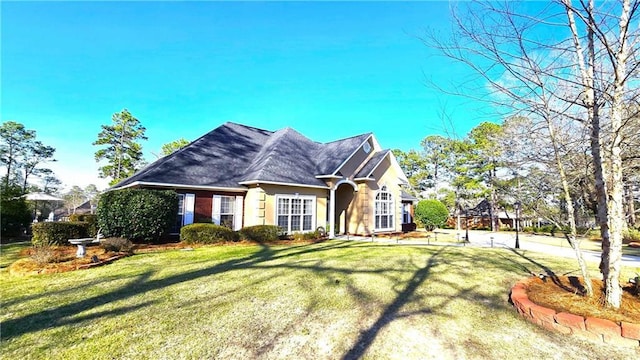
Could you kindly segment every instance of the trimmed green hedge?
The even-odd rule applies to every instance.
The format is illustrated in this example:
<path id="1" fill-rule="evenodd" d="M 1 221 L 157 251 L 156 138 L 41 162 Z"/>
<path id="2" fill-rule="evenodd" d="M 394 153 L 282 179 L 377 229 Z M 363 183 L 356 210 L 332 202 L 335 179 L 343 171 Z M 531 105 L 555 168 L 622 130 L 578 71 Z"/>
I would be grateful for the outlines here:
<path id="1" fill-rule="evenodd" d="M 167 190 L 133 189 L 125 189 L 106 192 L 101 195 L 97 210 L 98 224 L 105 236 L 110 237 L 120 237 L 129 239 L 134 242 L 157 242 L 170 230 L 176 220 L 178 205 L 178 196 L 176 192 Z"/>
<path id="2" fill-rule="evenodd" d="M 239 235 L 242 240 L 255 241 L 253 242 L 263 243 L 267 242 L 278 241 L 280 236 L 282 232 L 279 226 L 271 225 L 257 225 L 243 228 L 239 231 Z"/>
<path id="3" fill-rule="evenodd" d="M 35 246 L 58 245 L 70 245 L 68 241 L 70 239 L 91 237 L 89 234 L 89 224 L 86 222 L 41 222 L 32 224 L 32 244 Z"/>
<path id="4" fill-rule="evenodd" d="M 96 236 L 98 229 L 98 219 L 96 214 L 71 214 L 68 219 L 72 222 L 85 222 L 88 224 L 88 228 L 89 236 Z"/>
<path id="5" fill-rule="evenodd" d="M 180 230 L 180 240 L 187 244 L 210 244 L 228 241 L 238 241 L 239 237 L 238 233 L 224 226 L 207 223 L 195 223 L 184 226 Z"/>
<path id="6" fill-rule="evenodd" d="M 322 238 L 320 232 L 316 230 L 317 231 L 311 232 L 304 232 L 306 233 L 297 232 L 293 233 L 292 238 L 297 241 L 305 240 L 309 241 L 310 240 L 318 240 Z"/>

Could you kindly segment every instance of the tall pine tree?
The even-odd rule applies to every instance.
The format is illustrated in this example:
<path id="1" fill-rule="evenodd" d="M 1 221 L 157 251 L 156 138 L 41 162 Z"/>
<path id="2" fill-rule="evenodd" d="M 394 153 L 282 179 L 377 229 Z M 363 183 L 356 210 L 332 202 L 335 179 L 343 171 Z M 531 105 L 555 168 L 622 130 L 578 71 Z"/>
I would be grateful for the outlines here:
<path id="1" fill-rule="evenodd" d="M 127 109 L 123 109 L 121 112 L 112 114 L 112 125 L 102 125 L 98 138 L 93 144 L 98 146 L 105 145 L 107 146 L 95 152 L 95 158 L 97 162 L 106 160 L 107 164 L 99 168 L 101 178 L 111 178 L 110 185 L 114 185 L 135 173 L 143 162 L 142 147 L 139 141 L 148 139 L 145 135 L 146 128 L 141 125 L 139 120 L 133 116 Z"/>

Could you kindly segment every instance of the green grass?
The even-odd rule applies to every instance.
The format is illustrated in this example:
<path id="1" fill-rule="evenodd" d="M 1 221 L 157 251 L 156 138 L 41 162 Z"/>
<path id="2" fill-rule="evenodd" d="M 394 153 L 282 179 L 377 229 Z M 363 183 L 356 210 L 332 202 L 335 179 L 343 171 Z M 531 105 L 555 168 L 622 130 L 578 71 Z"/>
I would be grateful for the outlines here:
<path id="1" fill-rule="evenodd" d="M 20 242 L 16 243 L 1 244 L 0 248 L 0 271 L 6 268 L 21 257 L 19 253 L 24 249 L 31 246 L 31 242 Z"/>
<path id="2" fill-rule="evenodd" d="M 533 272 L 578 273 L 574 261 L 526 252 L 517 253 L 504 249 L 485 249 L 441 246 L 405 246 L 333 241 L 323 243 L 285 247 L 236 246 L 204 247 L 189 251 L 171 251 L 135 255 L 102 267 L 60 274 L 21 277 L 0 273 L 0 293 L 2 357 L 16 359 L 95 359 L 222 358 L 385 359 L 460 358 L 473 359 L 506 358 L 619 359 L 636 357 L 636 351 L 586 342 L 546 331 L 521 319 L 508 302 L 508 290 L 513 283 Z"/>

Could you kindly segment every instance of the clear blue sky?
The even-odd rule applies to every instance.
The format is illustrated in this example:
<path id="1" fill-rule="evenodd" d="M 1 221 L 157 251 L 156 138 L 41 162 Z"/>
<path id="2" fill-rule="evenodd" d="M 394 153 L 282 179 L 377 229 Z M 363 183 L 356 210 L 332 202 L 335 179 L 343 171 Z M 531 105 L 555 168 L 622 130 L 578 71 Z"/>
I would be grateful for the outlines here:
<path id="1" fill-rule="evenodd" d="M 444 109 L 452 114 L 457 132 L 463 135 L 482 120 L 474 117 L 474 104 L 460 105 L 466 100 L 449 98 L 425 85 L 425 77 L 443 84 L 464 74 L 461 67 L 434 56 L 416 37 L 429 27 L 446 31 L 449 27 L 449 2 L 373 3 L 328 3 L 290 2 L 286 3 L 168 2 L 77 2 L 43 3 L 1 2 L 1 17 L 1 119 L 19 122 L 36 131 L 39 139 L 56 148 L 58 162 L 50 165 L 66 187 L 94 183 L 105 189 L 107 180 L 100 180 L 93 155 L 97 148 L 93 145 L 102 124 L 110 124 L 112 114 L 126 108 L 147 128 L 148 141 L 142 142 L 146 159 L 152 162 L 163 144 L 182 137 L 193 140 L 228 120 L 271 130 L 289 126 L 314 140 L 324 142 L 373 131 L 383 148 L 417 149 L 421 139 L 443 129 L 439 113 Z"/>

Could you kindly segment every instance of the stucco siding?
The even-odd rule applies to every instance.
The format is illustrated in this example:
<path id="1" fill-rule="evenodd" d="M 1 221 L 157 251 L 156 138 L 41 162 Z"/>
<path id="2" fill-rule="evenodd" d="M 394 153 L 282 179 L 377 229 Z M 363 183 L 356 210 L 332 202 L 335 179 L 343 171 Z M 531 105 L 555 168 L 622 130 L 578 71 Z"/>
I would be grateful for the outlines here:
<path id="1" fill-rule="evenodd" d="M 346 177 L 350 177 L 356 173 L 356 172 L 366 161 L 371 152 L 367 153 L 360 147 L 354 154 L 342 167 L 339 171 L 342 175 Z"/>
<path id="2" fill-rule="evenodd" d="M 244 217 L 244 222 L 245 226 L 263 225 L 267 224 L 265 214 L 266 199 L 266 195 L 264 191 L 261 187 L 254 186 L 248 190 L 247 194 L 245 198 Z"/>
<path id="3" fill-rule="evenodd" d="M 286 195 L 315 196 L 316 201 L 315 205 L 315 223 L 314 230 L 319 226 L 326 227 L 327 223 L 327 202 L 328 190 L 311 188 L 265 184 L 261 184 L 260 188 L 264 191 L 265 197 L 264 205 L 265 215 L 264 219 L 266 224 L 273 225 L 277 224 L 276 213 L 276 195 Z"/>
<path id="4" fill-rule="evenodd" d="M 369 182 L 372 191 L 371 192 L 369 200 L 372 205 L 372 218 L 370 222 L 370 225 L 373 230 L 374 226 L 373 211 L 375 198 L 379 190 L 385 185 L 387 186 L 387 191 L 392 194 L 394 203 L 394 231 L 401 231 L 402 215 L 401 192 L 399 176 L 391 162 L 391 160 L 387 157 L 373 173 L 373 177 L 378 180 L 375 183 Z"/>

